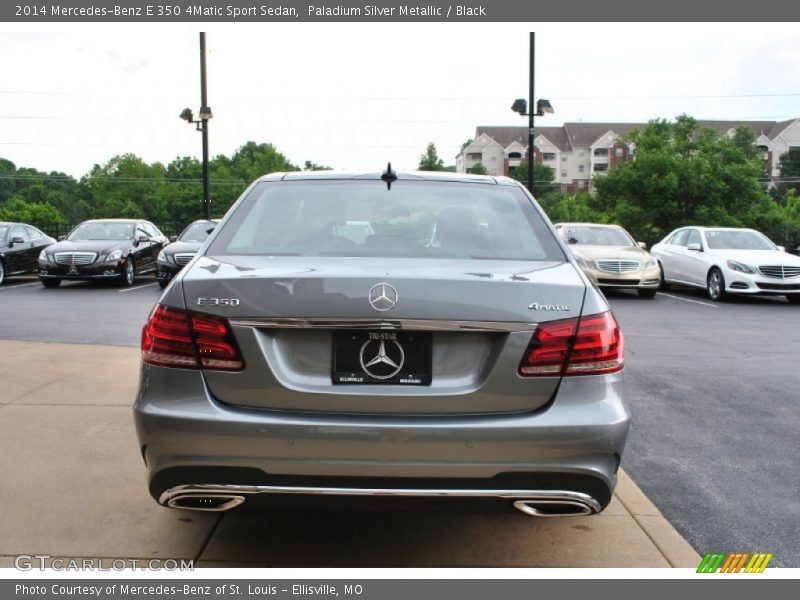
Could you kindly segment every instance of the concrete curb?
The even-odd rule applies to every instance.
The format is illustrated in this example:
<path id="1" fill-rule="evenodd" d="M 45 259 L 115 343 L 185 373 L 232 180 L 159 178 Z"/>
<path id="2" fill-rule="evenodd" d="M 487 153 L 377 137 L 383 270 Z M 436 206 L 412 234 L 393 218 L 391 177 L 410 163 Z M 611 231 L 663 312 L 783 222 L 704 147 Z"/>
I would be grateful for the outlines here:
<path id="1" fill-rule="evenodd" d="M 618 476 L 618 483 L 615 494 L 621 503 L 659 550 L 672 567 L 695 568 L 699 565 L 701 557 L 687 541 L 681 536 L 635 483 L 628 474 L 621 469 Z"/>

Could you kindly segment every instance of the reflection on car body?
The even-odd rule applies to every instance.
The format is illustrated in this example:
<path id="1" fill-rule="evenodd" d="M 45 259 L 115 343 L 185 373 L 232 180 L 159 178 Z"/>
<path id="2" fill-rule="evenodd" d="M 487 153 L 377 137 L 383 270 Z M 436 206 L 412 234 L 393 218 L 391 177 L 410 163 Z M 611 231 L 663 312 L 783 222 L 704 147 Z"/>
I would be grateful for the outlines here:
<path id="1" fill-rule="evenodd" d="M 190 265 L 175 276 L 142 330 L 142 382 L 133 411 L 152 496 L 164 506 L 202 510 L 226 510 L 258 494 L 271 497 L 386 496 L 485 499 L 540 517 L 599 513 L 610 502 L 630 420 L 622 388 L 623 338 L 606 301 L 581 270 L 535 201 L 513 179 L 426 173 L 343 174 L 327 171 L 274 174 L 258 179 L 233 206 Z M 369 223 L 372 233 L 362 238 L 343 228 L 350 222 Z"/>

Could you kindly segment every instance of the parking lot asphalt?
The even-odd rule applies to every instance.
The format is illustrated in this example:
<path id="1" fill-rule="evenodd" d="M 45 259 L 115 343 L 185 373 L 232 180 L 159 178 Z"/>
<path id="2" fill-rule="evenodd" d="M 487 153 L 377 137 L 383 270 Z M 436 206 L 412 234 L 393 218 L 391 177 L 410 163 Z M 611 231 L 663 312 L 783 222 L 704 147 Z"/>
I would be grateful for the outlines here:
<path id="1" fill-rule="evenodd" d="M 655 301 L 647 301 L 621 291 L 608 296 L 627 338 L 626 380 L 634 421 L 622 465 L 698 552 L 773 552 L 775 566 L 800 567 L 800 477 L 796 468 L 800 463 L 800 378 L 797 370 L 800 353 L 800 307 L 779 298 L 735 298 L 725 303 L 711 303 L 701 293 L 685 290 L 659 294 Z"/>
<path id="2" fill-rule="evenodd" d="M 669 520 L 698 552 L 774 552 L 774 566 L 800 566 L 800 505 L 796 467 L 800 462 L 797 359 L 800 349 L 800 307 L 787 304 L 782 298 L 737 299 L 718 305 L 691 291 L 672 291 L 647 301 L 625 292 L 609 293 L 609 300 L 625 332 L 628 347 L 627 384 L 634 422 L 622 465 L 667 519 L 652 526 L 669 530 Z M 45 290 L 20 278 L 0 288 L 0 339 L 137 346 L 140 328 L 160 291 L 148 278 L 126 291 L 80 283 L 65 284 L 60 290 Z M 523 521 L 528 543 L 551 548 L 558 560 L 525 553 L 514 559 L 520 521 L 513 515 L 488 516 L 499 537 L 491 558 L 477 559 L 486 543 L 472 542 L 461 532 L 450 540 L 437 538 L 464 521 L 459 517 L 436 515 L 432 536 L 409 527 L 408 518 L 397 515 L 364 523 L 381 532 L 378 522 L 393 522 L 384 533 L 404 540 L 458 546 L 457 556 L 434 553 L 414 564 L 406 555 L 356 548 L 348 558 L 335 553 L 332 541 L 311 535 L 330 551 L 318 564 L 358 564 L 362 560 L 386 564 L 465 565 L 469 564 L 586 566 L 603 564 L 655 566 L 654 554 L 643 553 L 640 561 L 626 562 L 625 553 L 614 545 L 614 533 L 594 529 L 604 518 L 622 516 L 611 510 L 600 516 L 574 522 L 576 527 L 589 527 L 579 545 L 604 534 L 605 553 L 593 554 L 592 545 L 572 548 L 565 556 L 557 538 L 583 531 L 562 524 L 572 520 Z M 190 513 L 191 527 L 203 522 L 212 529 L 197 534 L 204 545 L 199 555 L 207 561 L 253 561 L 264 564 L 300 564 L 295 554 L 282 555 L 276 546 L 257 544 L 271 528 L 298 533 L 289 523 L 312 522 L 333 536 L 347 537 L 347 521 L 312 515 L 267 516 L 254 523 L 247 510 L 208 520 Z M 50 398 L 42 406 L 53 404 L 75 383 L 67 379 L 42 385 L 41 389 L 0 407 L 0 420 L 22 418 L 18 406 L 37 403 L 38 397 Z M 88 395 L 100 405 L 120 381 L 108 373 L 107 385 Z M 132 387 L 115 398 L 111 412 L 131 403 Z M 478 535 L 486 537 L 486 521 L 467 519 Z M 144 471 L 132 457 L 129 464 L 115 466 L 116 470 Z M 643 533 L 647 515 L 628 512 Z M 159 510 L 145 497 L 134 510 Z M 124 428 L 131 415 L 123 410 L 115 427 Z M 239 547 L 232 540 L 252 539 L 254 548 L 248 555 L 249 543 Z M 16 384 L 4 375 L 4 389 L 12 394 Z M 131 495 L 145 494 L 143 481 L 137 481 Z M 289 544 L 299 552 L 303 544 L 294 540 Z M 75 375 L 85 370 L 75 366 Z"/>

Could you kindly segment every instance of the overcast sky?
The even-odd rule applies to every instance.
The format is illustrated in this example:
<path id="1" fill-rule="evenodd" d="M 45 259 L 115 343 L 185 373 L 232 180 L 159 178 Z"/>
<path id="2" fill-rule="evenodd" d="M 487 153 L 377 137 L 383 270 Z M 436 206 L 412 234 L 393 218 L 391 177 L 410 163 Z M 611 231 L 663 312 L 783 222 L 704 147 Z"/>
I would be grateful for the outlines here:
<path id="1" fill-rule="evenodd" d="M 230 154 L 247 140 L 272 143 L 295 164 L 310 160 L 337 168 L 379 170 L 390 160 L 399 169 L 414 169 L 427 142 L 433 141 L 447 164 L 452 164 L 462 142 L 473 136 L 476 125 L 525 125 L 526 121 L 509 110 L 514 98 L 528 96 L 528 31 L 537 31 L 536 96 L 549 99 L 557 112 L 536 122 L 542 125 L 559 125 L 566 121 L 641 121 L 687 113 L 698 118 L 780 120 L 800 116 L 800 26 L 796 24 L 405 24 L 244 24 L 207 25 L 209 102 L 215 116 L 210 126 L 211 154 Z M 149 161 L 167 162 L 182 155 L 201 156 L 201 136 L 177 117 L 183 107 L 199 108 L 199 25 L 64 25 L 29 33 L 4 23 L 0 27 L 0 155 L 21 166 L 64 171 L 77 177 L 117 153 L 132 152 Z"/>

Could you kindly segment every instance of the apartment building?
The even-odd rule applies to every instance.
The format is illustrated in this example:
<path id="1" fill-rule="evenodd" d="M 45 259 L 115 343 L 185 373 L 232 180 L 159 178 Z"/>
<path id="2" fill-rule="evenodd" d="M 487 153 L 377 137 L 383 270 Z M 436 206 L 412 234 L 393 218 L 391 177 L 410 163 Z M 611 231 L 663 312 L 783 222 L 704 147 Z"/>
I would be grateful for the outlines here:
<path id="1" fill-rule="evenodd" d="M 548 126 L 536 127 L 534 143 L 534 161 L 549 166 L 555 171 L 555 180 L 564 192 L 576 192 L 591 191 L 593 179 L 606 173 L 618 164 L 632 159 L 635 153 L 635 144 L 622 142 L 635 129 L 643 129 L 647 123 L 590 123 L 576 122 L 557 127 Z M 527 159 L 528 127 L 506 127 L 478 126 L 473 141 L 456 156 L 457 172 L 467 173 L 479 162 L 493 175 L 510 175 L 517 166 Z M 745 126 L 752 130 L 756 138 L 755 142 L 767 164 L 770 177 L 779 177 L 778 163 L 781 155 L 791 147 L 800 146 L 800 118 L 786 121 L 698 121 L 699 126 L 712 128 L 726 135 L 733 135 L 738 127 Z"/>

